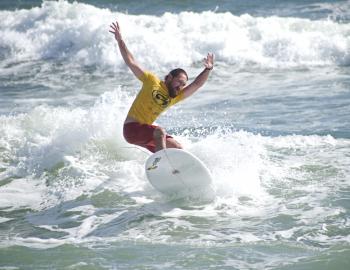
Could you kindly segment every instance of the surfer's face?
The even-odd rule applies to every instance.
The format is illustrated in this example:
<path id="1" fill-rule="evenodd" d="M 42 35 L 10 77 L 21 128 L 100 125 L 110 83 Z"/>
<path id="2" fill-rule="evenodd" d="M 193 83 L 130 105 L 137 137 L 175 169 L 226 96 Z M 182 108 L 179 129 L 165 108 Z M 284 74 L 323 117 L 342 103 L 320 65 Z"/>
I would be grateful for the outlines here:
<path id="1" fill-rule="evenodd" d="M 187 77 L 185 74 L 181 73 L 174 77 L 170 74 L 167 77 L 165 82 L 169 92 L 170 97 L 173 98 L 177 96 L 182 88 L 186 85 L 187 81 Z"/>

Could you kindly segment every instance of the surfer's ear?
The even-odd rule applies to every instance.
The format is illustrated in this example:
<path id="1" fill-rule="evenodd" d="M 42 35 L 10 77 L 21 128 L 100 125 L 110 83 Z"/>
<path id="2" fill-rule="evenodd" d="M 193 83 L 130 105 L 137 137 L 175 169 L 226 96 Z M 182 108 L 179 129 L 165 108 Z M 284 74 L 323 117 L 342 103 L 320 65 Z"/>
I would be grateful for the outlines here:
<path id="1" fill-rule="evenodd" d="M 169 80 L 167 79 L 172 79 L 172 76 L 169 72 L 169 74 L 165 76 L 165 81 Z"/>

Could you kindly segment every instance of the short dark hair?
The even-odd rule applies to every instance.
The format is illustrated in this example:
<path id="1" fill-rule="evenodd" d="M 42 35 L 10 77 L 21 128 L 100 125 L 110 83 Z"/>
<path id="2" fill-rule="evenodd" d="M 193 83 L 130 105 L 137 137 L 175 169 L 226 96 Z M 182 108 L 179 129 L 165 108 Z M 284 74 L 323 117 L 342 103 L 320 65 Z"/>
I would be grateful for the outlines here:
<path id="1" fill-rule="evenodd" d="M 188 76 L 185 70 L 180 68 L 175 68 L 177 69 L 174 69 L 168 73 L 170 74 L 174 77 L 175 77 L 182 73 L 186 76 L 186 77 L 188 81 Z"/>

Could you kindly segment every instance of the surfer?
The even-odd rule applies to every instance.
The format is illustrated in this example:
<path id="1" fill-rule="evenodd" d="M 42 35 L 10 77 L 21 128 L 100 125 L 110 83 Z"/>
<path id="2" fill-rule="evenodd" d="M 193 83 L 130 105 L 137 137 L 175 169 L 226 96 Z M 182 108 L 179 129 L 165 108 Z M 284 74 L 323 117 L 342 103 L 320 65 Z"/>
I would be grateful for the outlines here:
<path id="1" fill-rule="evenodd" d="M 143 84 L 141 89 L 134 101 L 125 120 L 123 130 L 123 135 L 127 142 L 144 147 L 154 153 L 155 152 L 165 148 L 182 148 L 181 144 L 175 140 L 172 136 L 168 135 L 163 128 L 152 124 L 162 112 L 178 102 L 188 97 L 204 85 L 208 78 L 210 72 L 213 68 L 214 64 L 214 56 L 210 52 L 204 60 L 204 70 L 187 86 L 188 76 L 185 70 L 177 68 L 169 72 L 162 81 L 152 73 L 141 68 L 127 47 L 122 37 L 119 25 L 117 21 L 110 24 L 110 31 L 114 36 L 117 42 L 121 54 L 124 61 L 133 73 Z"/>

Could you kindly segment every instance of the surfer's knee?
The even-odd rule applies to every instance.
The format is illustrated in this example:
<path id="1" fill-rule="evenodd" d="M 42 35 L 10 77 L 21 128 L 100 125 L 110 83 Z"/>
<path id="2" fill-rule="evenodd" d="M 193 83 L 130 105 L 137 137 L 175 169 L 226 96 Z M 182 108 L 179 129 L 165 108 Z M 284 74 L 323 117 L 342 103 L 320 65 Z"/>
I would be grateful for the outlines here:
<path id="1" fill-rule="evenodd" d="M 165 137 L 166 139 L 166 133 L 164 129 L 159 127 L 158 127 L 154 130 L 153 135 L 155 143 L 155 151 L 158 151 L 166 148 Z"/>
<path id="2" fill-rule="evenodd" d="M 166 133 L 164 129 L 160 127 L 159 127 L 155 128 L 155 129 L 153 133 L 153 136 L 155 140 L 164 138 L 166 135 Z"/>

